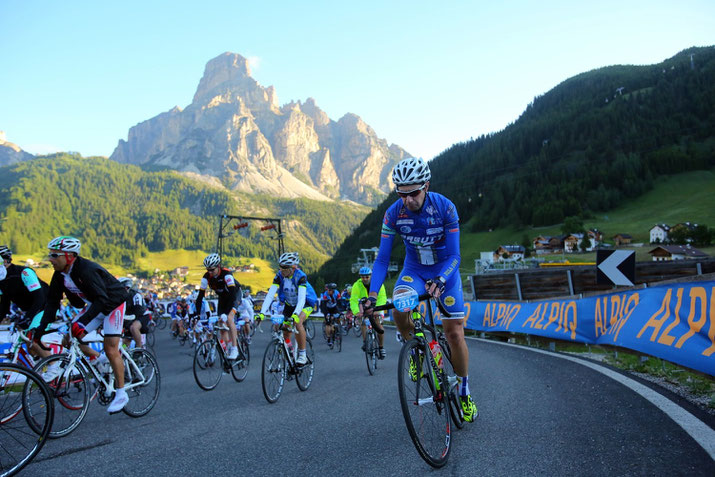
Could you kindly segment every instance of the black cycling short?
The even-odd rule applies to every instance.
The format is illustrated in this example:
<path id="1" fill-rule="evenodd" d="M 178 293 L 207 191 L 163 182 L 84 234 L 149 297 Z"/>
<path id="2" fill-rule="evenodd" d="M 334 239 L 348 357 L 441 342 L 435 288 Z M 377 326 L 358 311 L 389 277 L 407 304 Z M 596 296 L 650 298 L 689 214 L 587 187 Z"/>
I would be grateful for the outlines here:
<path id="1" fill-rule="evenodd" d="M 146 314 L 143 314 L 133 320 L 129 321 L 126 320 L 126 316 L 123 324 L 123 328 L 124 332 L 123 337 L 126 338 L 132 338 L 129 328 L 134 321 L 138 320 L 141 324 L 140 333 L 145 334 L 149 332 L 148 325 L 149 325 L 150 315 Z"/>

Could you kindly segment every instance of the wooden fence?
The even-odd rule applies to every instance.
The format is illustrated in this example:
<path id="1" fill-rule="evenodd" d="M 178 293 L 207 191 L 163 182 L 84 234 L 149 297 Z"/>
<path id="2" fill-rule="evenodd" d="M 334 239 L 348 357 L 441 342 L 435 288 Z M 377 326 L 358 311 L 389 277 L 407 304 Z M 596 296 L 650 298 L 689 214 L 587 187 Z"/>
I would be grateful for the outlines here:
<path id="1" fill-rule="evenodd" d="M 600 285 L 596 283 L 596 265 L 592 266 L 568 266 L 560 268 L 511 270 L 498 273 L 489 273 L 469 276 L 475 300 L 493 300 L 518 301 L 539 300 L 569 296 L 583 296 L 613 291 L 627 290 L 633 287 L 617 287 L 610 285 Z M 705 279 L 713 279 L 715 275 L 715 257 L 704 260 L 683 260 L 660 262 L 636 262 L 635 287 L 652 286 L 664 281 L 697 279 L 700 275 Z"/>

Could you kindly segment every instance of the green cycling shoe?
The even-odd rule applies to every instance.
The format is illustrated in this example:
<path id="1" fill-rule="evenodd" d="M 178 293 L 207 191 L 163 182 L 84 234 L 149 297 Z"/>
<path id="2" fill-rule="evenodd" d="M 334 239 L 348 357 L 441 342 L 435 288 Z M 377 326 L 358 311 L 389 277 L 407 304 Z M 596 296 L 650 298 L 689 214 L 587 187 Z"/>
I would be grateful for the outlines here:
<path id="1" fill-rule="evenodd" d="M 466 396 L 460 396 L 460 401 L 463 413 L 464 421 L 468 422 L 472 422 L 478 417 L 479 413 L 477 408 L 470 394 Z"/>

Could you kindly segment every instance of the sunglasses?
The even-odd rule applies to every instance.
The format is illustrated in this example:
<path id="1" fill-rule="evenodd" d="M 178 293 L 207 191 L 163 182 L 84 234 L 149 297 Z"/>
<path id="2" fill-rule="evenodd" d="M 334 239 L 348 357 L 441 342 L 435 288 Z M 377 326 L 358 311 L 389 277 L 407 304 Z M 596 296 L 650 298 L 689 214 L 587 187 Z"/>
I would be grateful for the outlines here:
<path id="1" fill-rule="evenodd" d="M 49 253 L 48 256 L 50 258 L 56 259 L 57 258 L 64 255 L 64 253 Z"/>
<path id="2" fill-rule="evenodd" d="M 425 189 L 426 185 L 427 184 L 423 184 L 421 187 L 408 191 L 401 191 L 397 189 L 396 190 L 397 193 L 399 197 L 404 198 L 409 196 L 414 198 L 414 197 L 418 196 L 421 191 Z"/>
<path id="3" fill-rule="evenodd" d="M 369 275 L 363 275 L 359 277 L 362 279 L 370 279 L 371 276 Z"/>
<path id="4" fill-rule="evenodd" d="M 212 272 L 216 270 L 217 268 L 218 267 L 215 267 L 211 268 L 207 268 L 208 273 L 209 272 Z"/>
<path id="5" fill-rule="evenodd" d="M 289 265 L 285 266 L 281 265 L 279 266 L 281 270 L 288 270 L 292 268 L 293 267 Z"/>

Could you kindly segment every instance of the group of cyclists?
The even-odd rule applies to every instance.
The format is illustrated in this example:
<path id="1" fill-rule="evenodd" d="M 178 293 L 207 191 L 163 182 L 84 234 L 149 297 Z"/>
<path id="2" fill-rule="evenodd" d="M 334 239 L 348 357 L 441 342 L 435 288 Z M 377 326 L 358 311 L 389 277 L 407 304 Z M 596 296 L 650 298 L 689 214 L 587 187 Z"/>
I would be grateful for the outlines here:
<path id="1" fill-rule="evenodd" d="M 305 322 L 319 305 L 324 315 L 328 342 L 331 346 L 337 317 L 348 308 L 362 323 L 363 351 L 366 332 L 365 319 L 370 318 L 378 338 L 380 360 L 386 358 L 382 317 L 373 310 L 388 301 L 384 283 L 395 236 L 400 235 L 406 247 L 406 258 L 394 288 L 410 288 L 418 294 L 427 293 L 439 301 L 452 317 L 441 320 L 451 350 L 452 360 L 459 382 L 459 396 L 465 421 L 472 422 L 479 414 L 469 391 L 468 352 L 463 330 L 464 304 L 460 277 L 459 218 L 454 204 L 444 196 L 429 190 L 431 175 L 429 167 L 423 159 L 407 157 L 393 168 L 392 178 L 398 198 L 384 213 L 379 250 L 373 268 L 362 267 L 354 284 L 339 293 L 336 283 L 329 283 L 319 298 L 300 265 L 298 252 L 284 252 L 278 258 L 278 267 L 256 319 L 278 312 L 295 326 L 297 349 L 296 365 L 307 363 Z M 154 297 L 148 301 L 133 286 L 133 279 L 126 277 L 116 278 L 100 265 L 80 255 L 81 240 L 70 236 L 58 236 L 48 243 L 48 259 L 54 270 L 49 285 L 38 278 L 33 269 L 12 264 L 12 251 L 6 246 L 0 246 L 0 254 L 3 264 L 0 268 L 0 321 L 9 313 L 11 302 L 18 307 L 23 317 L 16 325 L 29 332 L 31 353 L 46 357 L 50 352 L 41 342 L 42 336 L 50 330 L 64 298 L 78 311 L 71 318 L 71 334 L 80 339 L 102 326 L 104 351 L 100 354 L 88 346 L 82 348 L 87 355 L 109 365 L 116 379 L 116 394 L 107 409 L 109 413 L 120 412 L 130 399 L 124 389 L 124 367 L 119 348 L 123 336 L 126 345 L 132 340 L 140 347 L 157 305 Z M 200 329 L 202 325 L 217 326 L 221 331 L 221 339 L 227 344 L 226 355 L 230 361 L 238 358 L 236 318 L 244 319 L 247 328 L 254 314 L 253 303 L 229 270 L 222 266 L 220 254 L 212 253 L 203 260 L 205 271 L 195 296 L 178 300 L 167 309 L 172 318 L 172 332 L 181 335 Z M 392 315 L 399 333 L 408 341 L 414 337 L 414 327 L 410 312 L 395 309 Z M 205 296 L 209 289 L 217 296 L 214 322 Z M 283 327 L 284 338 L 291 339 L 290 327 Z"/>

